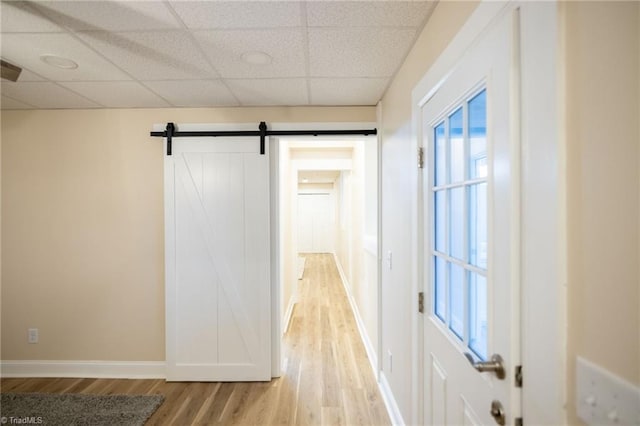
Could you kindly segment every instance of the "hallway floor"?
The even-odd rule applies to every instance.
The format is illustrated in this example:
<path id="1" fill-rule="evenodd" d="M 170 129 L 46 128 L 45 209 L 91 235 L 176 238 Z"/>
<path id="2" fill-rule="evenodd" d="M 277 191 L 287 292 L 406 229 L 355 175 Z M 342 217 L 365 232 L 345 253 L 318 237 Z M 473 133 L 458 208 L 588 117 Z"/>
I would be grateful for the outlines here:
<path id="1" fill-rule="evenodd" d="M 214 425 L 389 425 L 390 421 L 378 389 L 332 255 L 326 254 L 306 254 L 306 264 L 303 279 L 299 281 L 300 299 L 294 310 L 290 327 L 283 340 L 284 371 L 281 377 L 270 382 L 200 383 L 167 382 L 160 380 L 94 379 L 59 378 L 1 379 L 1 392 L 38 392 L 104 394 L 163 394 L 166 400 L 149 420 L 146 425 Z"/>

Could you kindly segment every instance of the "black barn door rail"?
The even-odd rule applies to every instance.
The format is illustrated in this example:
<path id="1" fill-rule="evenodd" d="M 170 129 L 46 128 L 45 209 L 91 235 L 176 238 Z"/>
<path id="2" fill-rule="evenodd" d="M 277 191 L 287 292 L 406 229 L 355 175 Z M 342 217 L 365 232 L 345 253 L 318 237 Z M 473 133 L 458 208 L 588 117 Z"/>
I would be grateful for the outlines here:
<path id="1" fill-rule="evenodd" d="M 377 129 L 351 130 L 268 130 L 265 121 L 259 123 L 257 131 L 178 131 L 174 123 L 167 123 L 166 131 L 154 131 L 150 132 L 150 136 L 157 137 L 167 137 L 167 155 L 172 155 L 172 137 L 230 137 L 253 136 L 260 137 L 260 154 L 265 155 L 265 140 L 266 136 L 309 136 L 332 135 L 359 135 L 368 136 L 377 134 Z"/>

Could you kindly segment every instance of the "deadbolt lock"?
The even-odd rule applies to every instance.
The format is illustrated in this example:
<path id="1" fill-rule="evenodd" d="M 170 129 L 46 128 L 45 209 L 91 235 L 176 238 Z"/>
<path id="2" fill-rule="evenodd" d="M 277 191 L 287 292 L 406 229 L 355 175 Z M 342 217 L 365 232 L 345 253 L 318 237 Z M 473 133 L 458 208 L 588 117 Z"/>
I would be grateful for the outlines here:
<path id="1" fill-rule="evenodd" d="M 490 413 L 491 415 L 495 420 L 498 425 L 505 425 L 505 416 L 504 409 L 501 403 L 497 400 L 493 400 L 491 404 L 491 408 Z"/>

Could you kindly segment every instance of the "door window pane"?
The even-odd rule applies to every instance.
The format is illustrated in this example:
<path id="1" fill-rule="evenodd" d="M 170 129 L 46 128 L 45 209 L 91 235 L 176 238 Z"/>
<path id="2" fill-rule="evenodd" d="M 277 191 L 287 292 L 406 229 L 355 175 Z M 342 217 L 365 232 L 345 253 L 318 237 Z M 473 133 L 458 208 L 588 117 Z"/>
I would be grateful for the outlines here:
<path id="1" fill-rule="evenodd" d="M 450 255 L 459 259 L 464 259 L 464 223 L 465 219 L 464 202 L 464 188 L 463 187 L 450 190 L 450 198 L 449 225 L 450 229 L 449 252 Z"/>
<path id="2" fill-rule="evenodd" d="M 434 228 L 435 236 L 435 250 L 445 254 L 446 250 L 446 190 L 436 191 L 434 198 L 435 230 Z"/>
<path id="3" fill-rule="evenodd" d="M 441 258 L 436 256 L 434 259 L 435 266 L 434 277 L 435 284 L 434 288 L 435 298 L 435 313 L 440 319 L 444 321 L 446 317 L 446 293 L 445 289 L 446 283 L 446 262 Z"/>
<path id="4" fill-rule="evenodd" d="M 449 117 L 450 139 L 450 164 L 451 182 L 459 182 L 464 180 L 464 143 L 463 120 L 463 109 L 460 108 Z"/>
<path id="5" fill-rule="evenodd" d="M 450 264 L 450 299 L 451 319 L 450 328 L 458 337 L 462 339 L 464 335 L 464 272 L 462 268 L 455 264 Z"/>
<path id="6" fill-rule="evenodd" d="M 481 90 L 444 113 L 446 118 L 433 128 L 434 135 L 431 154 L 434 172 L 431 188 L 433 195 L 433 214 L 430 228 L 433 232 L 433 270 L 432 279 L 433 301 L 432 310 L 450 335 L 455 336 L 482 359 L 486 359 L 487 349 L 487 285 L 486 272 L 488 265 L 488 180 L 487 99 L 487 90 Z"/>
<path id="7" fill-rule="evenodd" d="M 469 101 L 468 105 L 469 159 L 469 179 L 483 178 L 487 176 L 486 130 L 486 91 L 485 89 Z"/>
<path id="8" fill-rule="evenodd" d="M 487 267 L 487 183 L 483 183 L 469 186 L 469 213 L 468 217 L 469 225 L 469 260 L 471 265 L 486 269 Z"/>
<path id="9" fill-rule="evenodd" d="M 487 353 L 487 292 L 486 277 L 469 271 L 469 346 L 481 359 L 486 359 Z"/>
<path id="10" fill-rule="evenodd" d="M 435 174 L 434 178 L 435 186 L 446 184 L 446 163 L 447 165 L 446 155 L 445 122 L 441 122 L 434 130 L 434 141 L 435 155 L 434 168 Z"/>

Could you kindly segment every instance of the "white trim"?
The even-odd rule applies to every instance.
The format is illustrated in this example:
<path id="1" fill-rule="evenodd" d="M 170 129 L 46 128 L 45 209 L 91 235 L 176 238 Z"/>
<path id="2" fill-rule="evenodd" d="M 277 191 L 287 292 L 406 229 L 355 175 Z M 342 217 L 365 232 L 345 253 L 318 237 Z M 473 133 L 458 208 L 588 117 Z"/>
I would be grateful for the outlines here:
<path id="1" fill-rule="evenodd" d="M 393 425 L 405 426 L 405 422 L 402 415 L 389 384 L 384 373 L 378 366 L 378 358 L 374 348 L 370 340 L 362 319 L 360 315 L 355 301 L 353 297 L 345 274 L 336 254 L 333 253 L 336 265 L 354 316 L 359 332 L 373 371 L 374 375 L 377 379 L 378 387 L 389 416 Z"/>
<path id="2" fill-rule="evenodd" d="M 380 378 L 378 383 L 382 398 L 387 409 L 392 425 L 402 426 L 406 424 L 392 392 L 388 381 L 383 371 L 380 371 Z"/>
<path id="3" fill-rule="evenodd" d="M 363 247 L 364 251 L 375 257 L 377 260 L 378 254 L 378 243 L 376 235 L 364 235 L 363 238 Z"/>
<path id="4" fill-rule="evenodd" d="M 360 314 L 356 303 L 351 292 L 349 283 L 347 279 L 341 264 L 336 254 L 333 252 L 334 259 L 344 288 L 355 319 L 360 336 L 368 357 L 374 376 L 377 377 L 377 355 L 366 330 L 364 323 Z"/>
<path id="5" fill-rule="evenodd" d="M 282 335 L 286 334 L 288 332 L 290 325 L 292 319 L 293 313 L 296 303 L 294 295 L 293 294 L 290 298 L 284 318 L 283 323 Z"/>
<path id="6" fill-rule="evenodd" d="M 292 167 L 299 171 L 302 170 L 309 170 L 318 171 L 327 170 L 331 171 L 336 170 L 342 171 L 347 170 L 352 170 L 352 159 L 304 159 L 306 158 L 298 159 L 294 158 L 290 160 Z"/>
<path id="7" fill-rule="evenodd" d="M 378 199 L 377 212 L 377 247 L 376 258 L 377 284 L 376 288 L 377 294 L 376 300 L 377 306 L 377 349 L 378 361 L 376 379 L 380 381 L 380 374 L 383 369 L 383 339 L 382 335 L 383 325 L 382 293 L 383 283 L 382 258 L 383 228 L 382 224 L 383 214 L 383 182 L 382 177 L 383 173 L 382 162 L 382 138 L 381 131 L 377 133 L 377 195 Z M 383 127 L 383 104 L 380 100 L 376 107 L 376 116 L 379 129 Z"/>
<path id="8" fill-rule="evenodd" d="M 280 261 L 281 253 L 280 210 L 280 178 L 279 174 L 280 160 L 280 148 L 279 141 L 275 138 L 268 137 L 267 141 L 269 149 L 270 161 L 269 167 L 270 191 L 270 231 L 271 291 L 271 374 L 272 378 L 278 377 L 282 376 L 281 333 L 281 279 L 282 274 Z M 283 326 L 287 327 L 288 323 Z"/>
<path id="9" fill-rule="evenodd" d="M 474 46 L 474 42 L 478 37 L 487 27 L 495 17 L 499 15 L 503 8 L 511 2 L 505 1 L 501 1 L 483 0 L 450 43 L 445 50 L 417 84 L 412 91 L 412 102 L 414 113 L 429 100 L 452 72 L 462 57 Z M 418 124 L 414 121 L 414 125 Z"/>
<path id="10" fill-rule="evenodd" d="M 375 128 L 377 123 L 375 122 L 298 122 L 267 122 L 269 130 L 331 130 L 335 129 L 346 130 L 362 130 Z M 323 141 L 334 139 L 342 140 L 349 139 L 359 139 L 367 136 L 359 135 L 341 135 L 334 138 L 332 136 L 322 135 L 321 137 Z M 280 138 L 286 138 L 289 140 L 303 140 L 307 139 L 314 140 L 318 140 L 318 137 L 312 136 L 288 136 L 277 136 Z M 257 128 L 254 124 L 252 128 Z"/>
<path id="11" fill-rule="evenodd" d="M 522 102 L 522 208 L 522 363 L 525 373 L 525 385 L 522 391 L 522 406 L 526 424 L 566 424 L 567 359 L 566 346 L 567 299 L 566 294 L 566 191 L 564 122 L 562 106 L 564 94 L 561 77 L 563 52 L 559 46 L 558 6 L 556 2 L 531 2 L 521 1 Z"/>
<path id="12" fill-rule="evenodd" d="M 59 361 L 37 360 L 6 360 L 0 362 L 0 377 L 5 378 L 46 377 L 85 378 L 141 379 L 166 379 L 166 363 L 162 361 Z"/>

